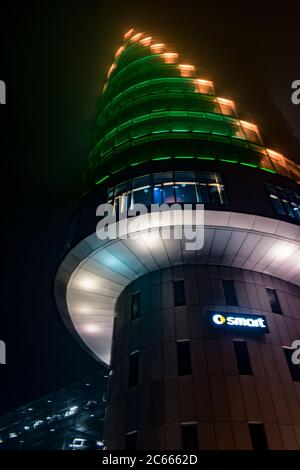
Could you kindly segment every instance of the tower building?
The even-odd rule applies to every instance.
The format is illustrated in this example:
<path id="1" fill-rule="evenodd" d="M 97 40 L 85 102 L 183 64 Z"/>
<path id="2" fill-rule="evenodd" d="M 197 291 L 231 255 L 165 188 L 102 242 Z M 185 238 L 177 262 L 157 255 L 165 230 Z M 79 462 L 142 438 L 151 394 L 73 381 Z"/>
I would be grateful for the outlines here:
<path id="1" fill-rule="evenodd" d="M 104 441 L 109 449 L 300 449 L 300 369 L 293 359 L 292 342 L 300 338 L 300 165 L 264 145 L 257 126 L 238 115 L 234 102 L 218 95 L 213 83 L 201 74 L 193 65 L 182 63 L 177 53 L 155 39 L 130 29 L 116 53 L 99 100 L 99 111 L 95 131 L 95 144 L 89 157 L 86 178 L 86 192 L 79 204 L 72 223 L 68 248 L 57 272 L 55 287 L 57 306 L 67 326 L 84 348 L 110 370 Z M 194 226 L 200 203 L 204 205 L 203 246 L 188 250 L 187 239 L 173 236 L 180 223 L 177 219 L 154 219 L 143 214 L 130 217 L 130 211 L 143 204 L 147 209 L 154 205 L 177 203 L 180 208 L 190 203 L 189 218 L 182 225 Z M 95 212 L 101 203 L 112 204 L 116 227 L 128 219 L 136 221 L 135 228 L 109 239 L 99 239 L 95 230 L 100 218 Z M 163 236 L 167 228 L 172 237 Z"/>

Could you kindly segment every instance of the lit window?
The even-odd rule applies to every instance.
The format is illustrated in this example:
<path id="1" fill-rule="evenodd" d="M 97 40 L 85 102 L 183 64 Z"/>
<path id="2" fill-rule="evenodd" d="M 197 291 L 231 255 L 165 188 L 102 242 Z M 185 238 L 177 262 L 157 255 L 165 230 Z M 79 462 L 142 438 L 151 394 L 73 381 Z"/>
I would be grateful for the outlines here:
<path id="1" fill-rule="evenodd" d="M 242 126 L 246 136 L 246 139 L 252 142 L 257 143 L 261 143 L 261 139 L 258 131 L 258 127 L 254 124 L 244 121 L 240 121 L 241 125 Z"/>
<path id="2" fill-rule="evenodd" d="M 124 39 L 125 41 L 129 39 L 132 35 L 134 31 L 135 30 L 131 28 L 128 32 L 124 34 Z"/>
<path id="3" fill-rule="evenodd" d="M 163 51 L 165 47 L 166 46 L 162 43 L 157 43 L 159 44 L 152 44 L 150 47 L 151 51 L 154 53 L 159 53 L 163 52 Z"/>
<path id="4" fill-rule="evenodd" d="M 144 46 L 149 46 L 151 43 L 152 37 L 147 37 L 145 38 L 144 38 L 140 40 L 140 44 L 142 44 Z"/>
<path id="5" fill-rule="evenodd" d="M 222 114 L 231 116 L 235 116 L 235 106 L 233 101 L 223 98 L 217 98 L 220 108 Z"/>
<path id="6" fill-rule="evenodd" d="M 130 38 L 131 40 L 131 41 L 135 42 L 139 41 L 140 37 L 141 39 L 143 35 L 141 34 L 143 33 L 138 33 L 136 34 Z"/>
<path id="7" fill-rule="evenodd" d="M 118 58 L 125 49 L 125 48 L 126 47 L 122 46 L 116 51 L 115 56 L 115 58 Z"/>
<path id="8" fill-rule="evenodd" d="M 214 94 L 213 83 L 212 81 L 201 79 L 196 79 L 195 82 L 196 87 L 195 91 L 199 93 L 208 94 Z"/>
<path id="9" fill-rule="evenodd" d="M 179 67 L 180 73 L 182 77 L 193 77 L 195 72 L 195 68 L 193 65 L 181 64 L 177 67 Z"/>
<path id="10" fill-rule="evenodd" d="M 268 190 L 269 195 L 271 199 L 272 204 L 277 214 L 284 215 L 294 219 L 300 220 L 300 194 L 294 191 L 267 183 L 266 185 Z"/>
<path id="11" fill-rule="evenodd" d="M 180 183 L 176 183 L 174 186 L 175 192 L 176 202 L 183 203 L 190 203 L 198 200 L 197 199 L 196 187 L 195 183 L 183 182 Z"/>
<path id="12" fill-rule="evenodd" d="M 178 54 L 176 53 L 163 53 L 162 55 L 165 62 L 165 63 L 170 64 L 175 63 L 177 58 L 178 58 Z"/>

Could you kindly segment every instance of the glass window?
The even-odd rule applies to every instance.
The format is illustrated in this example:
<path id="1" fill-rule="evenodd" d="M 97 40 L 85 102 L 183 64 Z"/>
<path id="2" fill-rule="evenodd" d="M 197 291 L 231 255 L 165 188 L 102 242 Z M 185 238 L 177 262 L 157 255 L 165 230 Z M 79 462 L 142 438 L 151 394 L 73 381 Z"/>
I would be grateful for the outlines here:
<path id="1" fill-rule="evenodd" d="M 151 204 L 151 193 L 150 186 L 146 187 L 145 187 L 133 190 L 131 196 L 131 207 L 135 204 L 142 204 L 147 206 Z"/>
<path id="2" fill-rule="evenodd" d="M 192 373 L 191 357 L 190 350 L 190 342 L 188 341 L 177 341 L 177 357 L 178 375 L 180 376 L 191 375 Z"/>
<path id="3" fill-rule="evenodd" d="M 180 306 L 185 305 L 185 295 L 184 280 L 176 280 L 178 281 L 173 281 L 174 301 L 174 305 L 176 306 Z"/>
<path id="4" fill-rule="evenodd" d="M 138 385 L 139 377 L 139 351 L 135 351 L 135 352 L 130 354 L 129 357 L 129 363 L 128 382 L 128 387 L 130 388 Z"/>
<path id="5" fill-rule="evenodd" d="M 174 172 L 174 178 L 176 182 L 182 182 L 184 183 L 189 182 L 193 182 L 195 181 L 195 177 L 194 172 L 190 171 L 192 172 L 185 171 L 183 172 Z"/>
<path id="6" fill-rule="evenodd" d="M 205 203 L 209 203 L 210 202 L 208 189 L 207 184 L 202 183 L 204 184 L 199 184 L 197 185 L 199 202 L 203 204 Z"/>
<path id="7" fill-rule="evenodd" d="M 300 382 L 300 368 L 298 364 L 294 364 L 292 360 L 292 355 L 295 350 L 288 347 L 283 347 L 283 349 L 285 357 L 290 373 L 292 380 L 295 381 Z"/>
<path id="8" fill-rule="evenodd" d="M 276 186 L 272 185 L 268 183 L 266 185 L 273 206 L 277 214 L 284 215 L 294 219 L 300 220 L 300 196 L 297 192 L 286 189 Z"/>
<path id="9" fill-rule="evenodd" d="M 119 217 L 120 213 L 125 214 L 129 206 L 127 206 L 127 197 L 124 193 L 124 195 L 117 197 L 114 200 L 114 210 L 117 217 Z"/>
<path id="10" fill-rule="evenodd" d="M 175 201 L 175 197 L 173 184 L 164 184 L 162 187 L 163 202 L 166 203 L 174 203 Z"/>
<path id="11" fill-rule="evenodd" d="M 276 195 L 272 194 L 270 194 L 270 197 L 274 208 L 276 213 L 283 215 L 286 215 L 286 213 L 280 199 Z"/>
<path id="12" fill-rule="evenodd" d="M 182 423 L 181 426 L 182 448 L 184 450 L 198 450 L 198 446 L 197 427 L 197 423 Z"/>
<path id="13" fill-rule="evenodd" d="M 249 422 L 248 425 L 249 432 L 253 450 L 267 450 L 268 448 L 266 436 L 264 426 L 262 423 L 253 423 Z"/>
<path id="14" fill-rule="evenodd" d="M 139 188 L 150 185 L 150 175 L 143 175 L 145 176 L 138 177 L 133 179 L 132 186 L 133 189 Z"/>
<path id="15" fill-rule="evenodd" d="M 235 288 L 234 283 L 233 281 L 229 280 L 224 280 L 223 283 L 223 287 L 226 303 L 228 305 L 234 306 L 238 306 L 238 305 Z"/>
<path id="16" fill-rule="evenodd" d="M 181 133 L 189 132 L 191 130 L 191 126 L 190 126 L 188 121 L 180 120 L 172 120 L 170 123 L 171 131 Z"/>
<path id="17" fill-rule="evenodd" d="M 233 340 L 235 355 L 239 373 L 241 375 L 252 375 L 252 368 L 246 341 L 242 340 Z"/>
<path id="18" fill-rule="evenodd" d="M 271 288 L 266 288 L 266 292 L 267 292 L 271 309 L 271 310 L 273 313 L 282 314 L 281 308 L 279 302 L 277 294 L 275 290 Z"/>
<path id="19" fill-rule="evenodd" d="M 143 124 L 137 125 L 132 128 L 132 132 L 131 134 L 133 139 L 136 139 L 143 136 L 148 135 L 150 134 L 151 130 L 149 123 L 147 123 Z"/>
<path id="20" fill-rule="evenodd" d="M 133 294 L 132 298 L 131 307 L 131 319 L 135 319 L 139 317 L 140 315 L 140 292 L 136 292 L 138 293 Z"/>
<path id="21" fill-rule="evenodd" d="M 222 197 L 224 197 L 224 187 L 216 183 L 211 183 L 213 184 L 208 184 L 208 188 L 209 192 L 210 202 L 214 204 L 219 204 L 224 202 L 222 199 Z"/>
<path id="22" fill-rule="evenodd" d="M 198 181 L 202 183 L 206 182 L 217 183 L 217 182 L 221 183 L 222 181 L 222 180 L 219 174 L 214 172 L 202 172 L 198 171 L 196 176 L 197 180 Z"/>
<path id="23" fill-rule="evenodd" d="M 173 180 L 173 173 L 171 172 L 165 172 L 161 173 L 154 173 L 153 176 L 153 180 L 154 184 L 157 183 L 172 182 Z"/>
<path id="24" fill-rule="evenodd" d="M 176 202 L 183 203 L 187 203 L 196 202 L 197 200 L 196 186 L 195 184 L 187 183 L 176 183 L 174 186 L 175 192 Z"/>
<path id="25" fill-rule="evenodd" d="M 154 186 L 153 191 L 153 203 L 156 204 L 162 204 L 163 202 L 163 189 L 161 185 L 156 185 L 158 186 Z"/>
<path id="26" fill-rule="evenodd" d="M 220 109 L 222 114 L 231 116 L 235 116 L 234 104 L 226 104 L 219 101 L 219 103 Z"/>

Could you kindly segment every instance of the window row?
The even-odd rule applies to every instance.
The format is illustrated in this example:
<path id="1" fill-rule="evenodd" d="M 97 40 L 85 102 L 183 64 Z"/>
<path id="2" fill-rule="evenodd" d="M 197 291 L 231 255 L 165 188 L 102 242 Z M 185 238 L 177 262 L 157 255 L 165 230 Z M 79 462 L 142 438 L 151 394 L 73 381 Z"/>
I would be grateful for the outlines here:
<path id="1" fill-rule="evenodd" d="M 297 220 L 300 221 L 300 193 L 287 189 L 267 183 L 267 187 L 269 195 L 276 213 L 280 215 L 284 215 Z"/>
<path id="2" fill-rule="evenodd" d="M 147 206 L 154 204 L 191 203 L 214 204 L 227 204 L 228 202 L 220 175 L 216 173 L 202 172 L 170 172 L 172 171 L 146 175 L 127 181 L 108 190 L 108 202 L 114 205 L 116 214 L 125 213 L 136 204 L 143 204 Z"/>
<path id="3" fill-rule="evenodd" d="M 253 375 L 253 370 L 246 339 L 232 339 L 236 363 L 239 375 Z M 193 374 L 191 355 L 190 340 L 176 340 L 177 362 L 177 372 L 178 376 L 185 376 Z M 132 388 L 138 386 L 139 384 L 140 350 L 132 352 L 129 356 L 128 383 L 128 388 Z M 283 346 L 282 348 L 292 381 L 300 382 L 300 367 L 297 361 L 294 360 L 293 355 L 295 350 L 289 347 Z"/>
<path id="4" fill-rule="evenodd" d="M 214 134 L 248 141 L 257 144 L 262 144 L 259 135 L 254 129 L 250 129 L 247 125 L 241 125 L 239 120 L 221 114 L 205 113 L 190 111 L 162 111 L 143 115 L 128 121 L 121 125 L 111 131 L 97 143 L 96 148 L 101 149 L 101 155 L 105 155 L 106 153 L 111 151 L 113 147 L 117 147 L 129 141 L 153 134 L 175 133 Z"/>
<path id="5" fill-rule="evenodd" d="M 228 280 L 223 280 L 222 282 L 225 300 L 227 306 L 239 306 L 238 302 L 235 288 L 234 281 Z M 173 290 L 174 306 L 182 306 L 186 304 L 186 300 L 185 287 L 184 280 L 177 280 L 173 282 Z M 266 288 L 266 291 L 270 305 L 271 312 L 278 314 L 282 314 L 282 310 L 280 304 L 276 290 L 272 288 Z M 132 296 L 131 315 L 131 320 L 138 318 L 140 315 L 140 305 L 141 293 L 137 292 Z"/>
<path id="6" fill-rule="evenodd" d="M 116 126 L 127 120 L 135 118 L 139 116 L 158 111 L 160 112 L 181 111 L 202 112 L 218 114 L 222 114 L 235 117 L 234 107 L 218 104 L 217 98 L 210 97 L 203 95 L 188 93 L 178 93 L 166 93 L 150 95 L 135 101 L 131 101 L 121 107 L 120 105 L 116 104 L 104 113 L 100 115 L 97 121 L 98 130 L 103 129 L 107 132 L 112 126 Z"/>
<path id="7" fill-rule="evenodd" d="M 196 421 L 191 423 L 181 423 L 181 449 L 189 451 L 195 451 L 199 450 L 198 439 L 198 426 Z M 253 451 L 254 450 L 268 450 L 268 445 L 265 431 L 264 424 L 260 422 L 248 422 L 248 429 Z M 136 450 L 138 447 L 138 431 L 133 431 L 126 434 L 125 437 L 125 450 Z"/>
<path id="8" fill-rule="evenodd" d="M 129 72 L 123 69 L 117 76 L 111 78 L 109 82 L 109 95 L 112 96 L 114 94 L 122 91 L 129 87 L 148 80 L 160 78 L 180 78 L 180 72 L 178 68 L 173 64 L 169 64 L 161 62 L 163 63 L 149 64 L 138 67 L 133 67 Z"/>
<path id="9" fill-rule="evenodd" d="M 151 80 L 146 80 L 134 85 L 119 93 L 111 99 L 111 104 L 118 103 L 120 107 L 128 102 L 153 93 L 166 93 L 189 92 L 194 93 L 195 91 L 196 83 L 194 79 L 179 77 L 164 77 L 162 78 L 155 78 Z"/>

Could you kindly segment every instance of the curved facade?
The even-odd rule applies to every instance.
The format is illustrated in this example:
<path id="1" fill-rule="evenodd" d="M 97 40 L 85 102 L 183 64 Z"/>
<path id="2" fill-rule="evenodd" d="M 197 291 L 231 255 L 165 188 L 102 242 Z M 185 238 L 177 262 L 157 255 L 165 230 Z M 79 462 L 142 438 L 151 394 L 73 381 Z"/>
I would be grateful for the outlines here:
<path id="1" fill-rule="evenodd" d="M 109 448 L 205 449 L 300 448 L 300 372 L 291 359 L 291 343 L 299 337 L 300 277 L 300 167 L 291 160 L 264 146 L 257 126 L 240 118 L 233 102 L 217 95 L 212 82 L 200 76 L 194 66 L 182 63 L 176 53 L 157 40 L 129 30 L 116 54 L 99 101 L 99 111 L 95 131 L 95 145 L 89 157 L 86 175 L 86 192 L 77 209 L 72 224 L 67 252 L 59 268 L 55 283 L 57 305 L 65 322 L 78 341 L 99 361 L 111 367 L 106 424 L 106 441 Z M 122 220 L 135 220 L 136 226 L 111 239 L 98 239 L 96 232 L 98 205 L 107 202 L 112 205 L 116 226 L 121 227 Z M 190 203 L 188 218 L 183 222 L 162 219 L 158 222 L 145 215 L 129 214 L 139 204 L 146 206 L 175 203 L 179 209 Z M 204 205 L 203 246 L 193 250 L 186 248 L 186 238 L 178 239 L 173 236 L 178 228 L 195 227 L 199 205 Z M 172 236 L 167 239 L 163 236 L 168 229 Z"/>
<path id="2" fill-rule="evenodd" d="M 125 448 L 127 434 L 136 431 L 137 448 L 146 449 L 182 449 L 182 426 L 195 426 L 198 449 L 252 449 L 247 422 L 263 423 L 269 447 L 273 449 L 298 448 L 300 433 L 299 383 L 292 383 L 282 346 L 289 346 L 300 331 L 300 288 L 271 276 L 235 268 L 198 264 L 173 267 L 151 273 L 131 283 L 122 293 L 117 301 L 115 330 L 113 342 L 112 368 L 106 437 L 112 449 Z M 270 333 L 259 337 L 248 336 L 239 332 L 221 332 L 208 328 L 206 321 L 207 311 L 246 313 L 266 316 Z M 247 345 L 251 367 L 246 374 L 240 374 L 239 365 L 236 359 L 235 346 L 237 342 Z M 135 355 L 139 356 L 139 382 L 128 387 L 130 362 Z M 275 288 L 284 315 L 272 313 L 266 288 Z M 237 305 L 227 305 L 224 293 L 224 281 L 234 282 Z M 176 306 L 175 284 L 184 280 L 185 301 Z M 140 292 L 140 316 L 132 319 L 131 309 L 132 297 Z M 182 366 L 178 360 L 178 348 L 181 344 L 188 347 L 190 357 Z"/>

